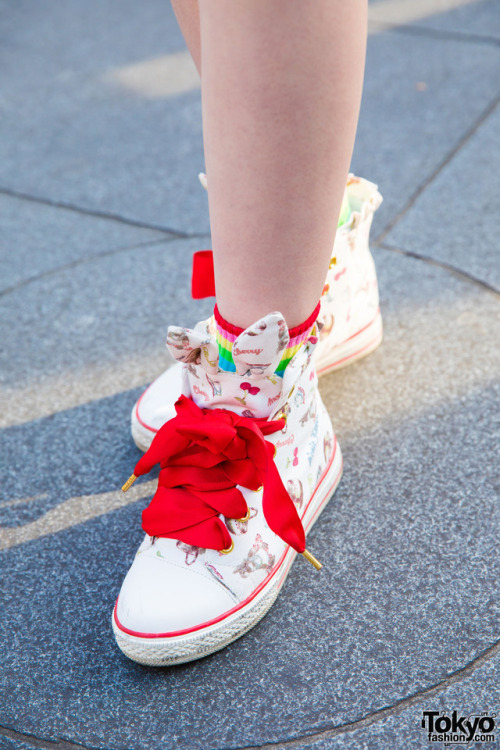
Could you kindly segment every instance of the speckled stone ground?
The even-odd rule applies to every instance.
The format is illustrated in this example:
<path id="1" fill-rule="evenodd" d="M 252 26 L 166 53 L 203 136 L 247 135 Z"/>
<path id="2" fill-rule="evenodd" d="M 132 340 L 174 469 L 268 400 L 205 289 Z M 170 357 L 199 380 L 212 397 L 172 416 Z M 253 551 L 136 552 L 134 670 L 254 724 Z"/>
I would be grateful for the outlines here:
<path id="1" fill-rule="evenodd" d="M 310 538 L 325 567 L 319 576 L 297 563 L 274 607 L 261 623 L 231 647 L 195 663 L 157 672 L 127 661 L 116 648 L 109 625 L 112 606 L 141 534 L 140 515 L 152 482 L 139 483 L 125 496 L 118 489 L 139 455 L 128 432 L 129 411 L 143 386 L 165 368 L 164 335 L 168 322 L 190 325 L 210 312 L 211 303 L 188 300 L 190 253 L 210 245 L 206 197 L 195 176 L 203 167 L 199 87 L 169 4 L 72 0 L 62 3 L 12 3 L 0 22 L 3 51 L 0 132 L 0 210 L 2 230 L 0 313 L 2 324 L 2 490 L 0 506 L 0 749 L 203 750 L 373 750 L 444 747 L 429 740 L 422 725 L 423 711 L 500 716 L 500 484 L 498 452 L 500 441 L 500 269 L 496 219 L 499 196 L 498 11 L 494 0 L 444 0 L 441 4 L 410 0 L 380 0 L 372 5 L 365 92 L 352 170 L 378 183 L 385 200 L 374 221 L 372 246 L 379 278 L 385 333 L 383 345 L 367 359 L 322 380 L 321 387 L 343 449 L 346 467 L 341 485 Z M 500 727 L 495 742 L 475 740 L 469 748 L 500 748 Z"/>

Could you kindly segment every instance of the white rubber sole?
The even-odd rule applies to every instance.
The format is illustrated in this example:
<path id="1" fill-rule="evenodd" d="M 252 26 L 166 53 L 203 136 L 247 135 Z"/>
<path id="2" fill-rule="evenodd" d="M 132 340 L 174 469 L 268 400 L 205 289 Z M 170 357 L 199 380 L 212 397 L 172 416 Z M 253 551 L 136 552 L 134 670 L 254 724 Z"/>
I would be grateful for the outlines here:
<path id="1" fill-rule="evenodd" d="M 268 611 L 276 599 L 284 583 L 297 553 L 293 548 L 289 547 L 281 562 L 270 575 L 266 584 L 252 597 L 228 615 L 190 632 L 183 632 L 178 635 L 158 636 L 134 635 L 123 630 L 117 620 L 115 607 L 112 618 L 112 626 L 117 643 L 122 652 L 133 661 L 149 666 L 169 666 L 187 662 L 204 657 L 221 649 L 243 635 L 256 625 Z M 304 528 L 307 534 L 310 530 L 327 504 L 338 485 L 342 474 L 342 455 L 337 442 L 336 449 L 329 466 L 317 487 L 302 517 Z M 311 566 L 310 575 L 317 574 Z"/>
<path id="2" fill-rule="evenodd" d="M 334 347 L 324 356 L 315 361 L 317 372 L 319 377 L 350 365 L 371 353 L 381 344 L 383 337 L 383 329 L 380 311 L 378 311 L 376 317 L 366 326 L 341 344 Z M 148 388 L 134 406 L 131 416 L 131 433 L 136 446 L 143 452 L 147 451 L 157 431 L 149 426 L 140 419 L 139 412 L 142 399 L 147 396 Z M 182 382 L 179 374 L 179 381 L 178 386 L 173 379 L 171 385 L 172 392 L 181 393 Z M 178 371 L 171 367 L 172 375 Z"/>

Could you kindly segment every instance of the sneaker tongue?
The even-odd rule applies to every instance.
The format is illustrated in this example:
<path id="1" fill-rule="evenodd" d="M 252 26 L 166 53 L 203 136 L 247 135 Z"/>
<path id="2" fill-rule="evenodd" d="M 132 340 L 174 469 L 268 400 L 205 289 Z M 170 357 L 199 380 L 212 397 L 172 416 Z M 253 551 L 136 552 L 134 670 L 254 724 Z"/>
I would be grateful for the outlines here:
<path id="1" fill-rule="evenodd" d="M 244 330 L 234 341 L 232 353 L 237 374 L 247 376 L 257 375 L 264 376 L 273 375 L 279 365 L 283 351 L 289 343 L 289 335 L 287 325 L 280 312 L 272 312 Z"/>
<path id="2" fill-rule="evenodd" d="M 218 369 L 218 347 L 207 326 L 198 326 L 193 330 L 171 326 L 168 330 L 167 347 L 174 358 L 187 365 L 184 373 L 185 383 L 184 391 L 200 408 L 223 408 L 244 416 L 266 418 L 275 412 L 275 404 L 280 400 L 283 380 L 274 373 L 290 340 L 285 320 L 278 311 L 265 316 L 239 334 L 233 344 L 233 357 L 236 369 L 235 373 Z"/>
<path id="3" fill-rule="evenodd" d="M 218 361 L 219 353 L 217 344 L 213 339 L 207 329 L 199 323 L 195 331 L 190 329 L 174 326 L 169 326 L 167 334 L 166 346 L 173 358 L 182 363 L 193 365 L 201 365 L 206 372 L 213 374 L 218 373 Z"/>

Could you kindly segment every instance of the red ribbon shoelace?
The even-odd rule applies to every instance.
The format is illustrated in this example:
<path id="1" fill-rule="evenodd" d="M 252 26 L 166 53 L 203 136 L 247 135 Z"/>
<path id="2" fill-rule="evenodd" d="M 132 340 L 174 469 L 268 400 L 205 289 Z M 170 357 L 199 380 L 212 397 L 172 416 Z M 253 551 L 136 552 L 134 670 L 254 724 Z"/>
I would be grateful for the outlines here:
<path id="1" fill-rule="evenodd" d="M 274 461 L 275 446 L 264 437 L 283 428 L 285 420 L 268 421 L 264 419 L 242 417 L 225 409 L 201 409 L 189 398 L 181 396 L 175 405 L 176 415 L 158 431 L 149 449 L 136 464 L 134 475 L 139 476 L 147 473 L 157 464 L 161 464 L 157 491 L 142 516 L 144 531 L 151 536 L 174 538 L 195 546 L 220 550 L 230 548 L 231 537 L 220 516 L 234 519 L 243 518 L 248 510 L 246 502 L 237 485 L 253 490 L 263 489 L 262 505 L 265 518 L 271 529 L 298 552 L 305 550 L 305 534 L 295 506 L 284 486 Z"/>

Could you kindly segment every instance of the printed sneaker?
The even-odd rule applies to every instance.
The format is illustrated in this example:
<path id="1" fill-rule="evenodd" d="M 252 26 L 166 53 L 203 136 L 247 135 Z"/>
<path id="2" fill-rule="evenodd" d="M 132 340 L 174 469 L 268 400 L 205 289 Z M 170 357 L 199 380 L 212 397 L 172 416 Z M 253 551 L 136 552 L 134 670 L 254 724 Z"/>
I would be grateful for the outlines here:
<path id="1" fill-rule="evenodd" d="M 321 316 L 324 324 L 320 334 L 320 341 L 315 354 L 315 364 L 319 375 L 334 371 L 350 364 L 369 354 L 380 345 L 383 336 L 382 321 L 379 306 L 378 286 L 375 265 L 369 247 L 369 235 L 374 213 L 383 200 L 375 184 L 350 174 L 346 189 L 351 207 L 351 219 L 337 230 L 332 256 L 321 300 Z"/>
<path id="2" fill-rule="evenodd" d="M 337 230 L 332 257 L 321 300 L 321 315 L 323 326 L 315 355 L 315 362 L 318 375 L 322 375 L 346 366 L 369 354 L 381 343 L 383 334 L 375 266 L 369 247 L 369 234 L 374 212 L 383 201 L 376 184 L 350 174 L 347 184 L 346 191 L 351 209 L 350 220 Z M 164 423 L 175 415 L 174 403 L 182 391 L 182 364 L 176 363 L 170 367 L 149 386 L 134 405 L 131 416 L 131 429 L 133 438 L 138 448 L 144 451 L 148 449 L 155 434 Z M 195 254 L 193 281 L 196 297 L 215 295 L 213 279 L 213 267 L 210 250 Z M 212 317 L 207 323 L 213 333 L 216 327 Z M 204 175 L 200 175 L 201 182 L 206 186 Z"/>
<path id="3" fill-rule="evenodd" d="M 124 581 L 112 616 L 113 630 L 120 650 L 133 660 L 145 665 L 164 666 L 190 661 L 219 650 L 248 631 L 265 615 L 275 600 L 298 553 L 302 553 L 316 568 L 321 566 L 305 548 L 305 538 L 338 485 L 342 471 L 342 456 L 319 391 L 312 356 L 318 340 L 314 329 L 279 377 L 274 373 L 290 337 L 282 314 L 272 312 L 241 333 L 232 346 L 236 372 L 218 370 L 218 347 L 205 321 L 192 330 L 170 327 L 166 344 L 176 359 L 189 365 L 182 369 L 182 394 L 175 405 L 175 415 L 158 431 L 147 453 L 140 459 L 124 488 L 159 463 L 158 490 L 143 515 L 144 540 Z"/>

